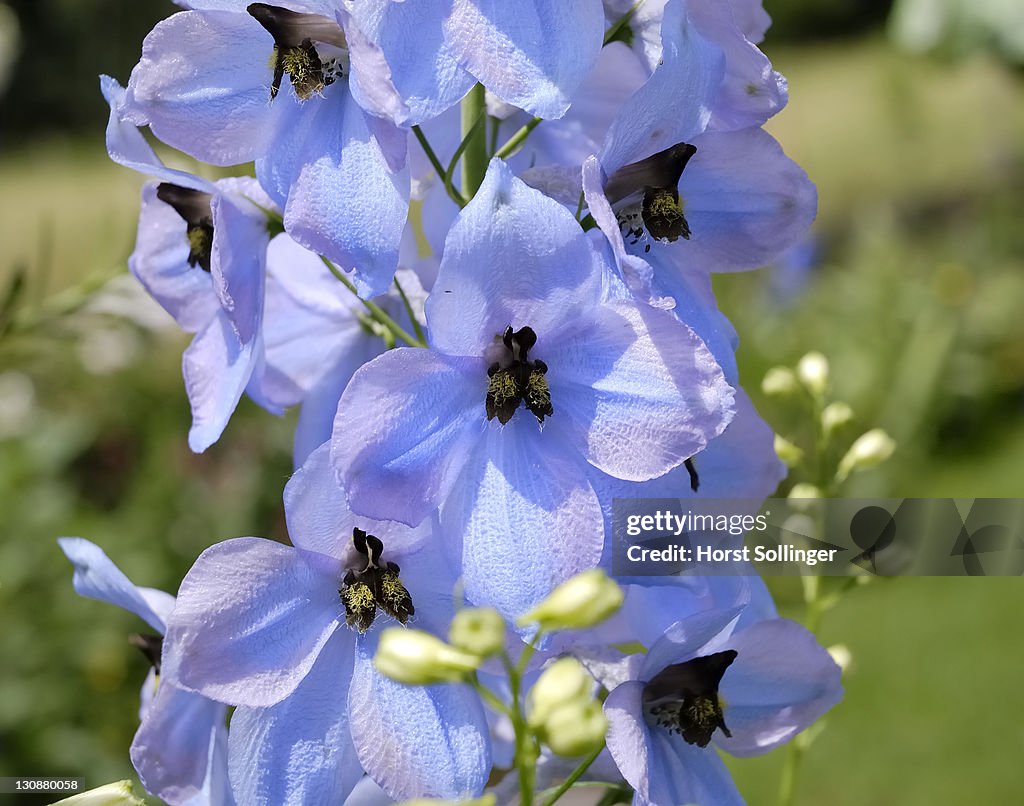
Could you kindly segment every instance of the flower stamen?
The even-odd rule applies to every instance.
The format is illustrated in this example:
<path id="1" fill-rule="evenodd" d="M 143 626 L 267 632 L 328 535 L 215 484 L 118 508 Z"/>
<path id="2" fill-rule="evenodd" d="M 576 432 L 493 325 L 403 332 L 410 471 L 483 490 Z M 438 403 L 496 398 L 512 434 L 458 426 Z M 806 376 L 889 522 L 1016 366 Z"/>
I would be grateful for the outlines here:
<path id="1" fill-rule="evenodd" d="M 365 567 L 349 569 L 344 576 L 343 585 L 339 592 L 346 611 L 346 623 L 361 633 L 366 632 L 374 622 L 378 609 L 404 625 L 415 612 L 411 596 L 401 581 L 399 566 L 392 562 L 381 563 L 383 544 L 380 539 L 358 528 L 353 528 L 353 541 L 356 551 L 366 559 Z"/>
<path id="2" fill-rule="evenodd" d="M 549 384 L 545 377 L 548 367 L 542 360 L 529 360 L 528 354 L 538 339 L 533 329 L 527 326 L 515 331 L 508 325 L 501 340 L 507 352 L 503 360 L 495 361 L 488 369 L 489 380 L 486 401 L 487 420 L 496 418 L 503 425 L 509 422 L 522 402 L 541 424 L 546 417 L 553 414 Z"/>

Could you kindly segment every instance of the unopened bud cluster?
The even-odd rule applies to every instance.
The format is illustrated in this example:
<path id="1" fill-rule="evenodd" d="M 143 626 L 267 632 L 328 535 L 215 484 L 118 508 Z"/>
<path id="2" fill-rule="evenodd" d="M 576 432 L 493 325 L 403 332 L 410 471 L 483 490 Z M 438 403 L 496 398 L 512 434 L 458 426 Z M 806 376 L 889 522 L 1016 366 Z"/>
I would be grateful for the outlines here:
<path id="1" fill-rule="evenodd" d="M 594 696 L 595 682 L 577 659 L 565 656 L 557 660 L 545 669 L 529 694 L 527 702 L 527 720 L 536 735 L 556 754 L 569 757 L 580 756 L 597 749 L 603 744 L 608 725 L 600 703 Z"/>

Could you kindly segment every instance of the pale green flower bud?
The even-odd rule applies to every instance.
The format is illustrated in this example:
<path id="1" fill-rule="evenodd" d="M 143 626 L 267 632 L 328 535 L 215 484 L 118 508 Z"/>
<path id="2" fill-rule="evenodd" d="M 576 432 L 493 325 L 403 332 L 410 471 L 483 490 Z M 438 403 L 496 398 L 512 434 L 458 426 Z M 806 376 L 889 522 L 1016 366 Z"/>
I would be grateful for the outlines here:
<path id="1" fill-rule="evenodd" d="M 425 798 L 419 798 L 407 801 L 403 801 L 399 806 L 495 806 L 496 802 L 496 796 L 492 794 L 486 794 L 477 799 L 456 801 Z"/>
<path id="2" fill-rule="evenodd" d="M 624 597 L 623 590 L 600 569 L 591 569 L 575 576 L 558 586 L 540 603 L 532 610 L 520 617 L 517 622 L 521 627 L 536 622 L 543 630 L 570 629 L 579 629 L 593 626 L 605 620 L 621 607 Z"/>
<path id="3" fill-rule="evenodd" d="M 484 657 L 488 657 L 501 651 L 504 645 L 506 628 L 504 620 L 498 612 L 492 608 L 466 608 L 457 612 L 449 627 L 449 642 L 457 648 Z"/>
<path id="4" fill-rule="evenodd" d="M 801 358 L 797 365 L 797 375 L 806 388 L 814 395 L 819 396 L 823 394 L 827 388 L 829 376 L 829 364 L 824 355 L 817 351 L 808 353 Z"/>
<path id="5" fill-rule="evenodd" d="M 877 466 L 890 458 L 897 446 L 893 439 L 881 428 L 876 428 L 865 433 L 856 440 L 841 460 L 836 477 L 840 481 L 845 480 L 851 473 Z"/>
<path id="6" fill-rule="evenodd" d="M 68 798 L 56 802 L 51 806 L 145 806 L 145 801 L 134 794 L 131 781 L 125 780 L 104 785 L 98 788 L 76 794 Z"/>
<path id="7" fill-rule="evenodd" d="M 788 500 L 803 499 L 817 499 L 822 497 L 822 491 L 815 485 L 808 483 L 797 483 L 791 490 L 788 496 Z"/>
<path id="8" fill-rule="evenodd" d="M 429 685 L 437 683 L 464 682 L 478 667 L 482 658 L 451 646 L 431 634 L 418 630 L 399 627 L 389 627 L 382 632 L 374 660 L 376 669 L 389 678 L 408 685 Z"/>
<path id="9" fill-rule="evenodd" d="M 822 428 L 827 435 L 830 435 L 852 421 L 854 417 L 853 409 L 847 404 L 838 400 L 826 406 L 822 412 L 821 416 Z"/>
<path id="10" fill-rule="evenodd" d="M 564 657 L 555 661 L 544 670 L 530 691 L 527 701 L 528 724 L 535 729 L 540 728 L 550 716 L 554 710 L 569 703 L 581 704 L 589 701 L 593 698 L 594 680 L 577 659 L 570 657 Z"/>
<path id="11" fill-rule="evenodd" d="M 844 673 L 848 670 L 852 662 L 852 654 L 847 646 L 843 644 L 837 644 L 827 648 L 827 651 L 834 661 Z"/>
<path id="12" fill-rule="evenodd" d="M 803 458 L 804 454 L 800 448 L 780 435 L 776 434 L 774 438 L 774 449 L 779 459 L 789 467 L 793 467 L 799 465 Z"/>
<path id="13" fill-rule="evenodd" d="M 761 388 L 765 395 L 772 396 L 788 396 L 797 390 L 798 385 L 795 373 L 788 367 L 777 366 L 768 370 L 762 381 Z"/>
<path id="14" fill-rule="evenodd" d="M 554 753 L 561 756 L 578 757 L 598 749 L 604 743 L 608 727 L 608 723 L 599 701 L 591 700 L 583 704 L 570 703 L 556 709 L 544 724 L 543 740 Z"/>

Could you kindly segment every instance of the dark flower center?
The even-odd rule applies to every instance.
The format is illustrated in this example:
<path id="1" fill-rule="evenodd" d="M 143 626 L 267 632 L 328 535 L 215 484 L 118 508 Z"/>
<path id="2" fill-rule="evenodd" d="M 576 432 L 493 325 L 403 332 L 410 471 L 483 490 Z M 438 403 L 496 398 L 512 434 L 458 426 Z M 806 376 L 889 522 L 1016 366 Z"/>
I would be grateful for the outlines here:
<path id="1" fill-rule="evenodd" d="M 170 183 L 161 183 L 157 189 L 157 197 L 172 207 L 187 224 L 186 233 L 189 246 L 188 264 L 192 267 L 199 265 L 205 272 L 210 272 L 213 237 L 214 232 L 211 207 L 212 195 L 208 193 L 178 186 Z"/>
<path id="2" fill-rule="evenodd" d="M 284 75 L 288 75 L 298 98 L 303 101 L 322 93 L 325 88 L 337 80 L 345 78 L 349 70 L 347 43 L 344 32 L 337 22 L 325 16 L 298 12 L 263 3 L 252 3 L 246 9 L 275 39 L 273 62 L 274 75 L 270 93 L 273 100 L 278 94 Z"/>
<path id="3" fill-rule="evenodd" d="M 605 190 L 609 202 L 616 207 L 616 215 L 624 237 L 629 239 L 630 245 L 635 245 L 647 235 L 660 242 L 673 242 L 681 238 L 690 239 L 691 231 L 684 214 L 684 204 L 678 193 L 678 185 L 685 167 L 697 150 L 692 144 L 679 143 L 652 156 L 619 169 L 609 178 Z M 650 243 L 646 243 L 644 251 L 650 251 Z"/>
<path id="4" fill-rule="evenodd" d="M 162 636 L 150 634 L 131 634 L 128 639 L 130 644 L 140 650 L 150 663 L 159 676 L 161 667 L 161 656 L 163 640 Z"/>
<path id="5" fill-rule="evenodd" d="M 703 748 L 708 745 L 715 730 L 719 728 L 726 737 L 732 737 L 726 726 L 718 690 L 724 673 L 737 656 L 736 650 L 726 650 L 708 656 L 698 657 L 686 662 L 669 666 L 660 672 L 645 685 L 642 698 L 645 710 L 658 725 L 681 735 L 686 742 Z"/>
<path id="6" fill-rule="evenodd" d="M 542 361 L 529 359 L 528 354 L 538 340 L 535 333 L 528 325 L 515 332 L 509 325 L 501 339 L 506 352 L 502 359 L 491 364 L 488 370 L 489 381 L 486 399 L 487 420 L 493 420 L 496 416 L 501 424 L 507 424 L 522 403 L 534 414 L 540 424 L 553 413 L 549 386 L 545 377 L 549 367 Z"/>
<path id="7" fill-rule="evenodd" d="M 392 562 L 381 563 L 383 544 L 380 539 L 358 528 L 353 528 L 353 543 L 357 552 L 366 560 L 359 567 L 347 570 L 339 593 L 346 610 L 346 623 L 360 632 L 366 632 L 374 622 L 378 608 L 404 625 L 415 612 L 411 596 L 400 580 L 400 567 Z"/>

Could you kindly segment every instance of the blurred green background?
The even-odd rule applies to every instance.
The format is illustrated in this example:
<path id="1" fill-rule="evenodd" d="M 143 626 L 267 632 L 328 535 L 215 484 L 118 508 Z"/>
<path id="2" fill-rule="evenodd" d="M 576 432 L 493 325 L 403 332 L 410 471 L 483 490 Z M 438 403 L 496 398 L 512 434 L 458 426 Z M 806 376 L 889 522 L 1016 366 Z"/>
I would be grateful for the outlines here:
<path id="1" fill-rule="evenodd" d="M 127 756 L 147 663 L 124 639 L 140 622 L 110 606 L 78 599 L 70 589 L 71 569 L 53 542 L 58 535 L 82 535 L 99 543 L 136 583 L 173 590 L 197 553 L 216 540 L 244 534 L 284 537 L 280 495 L 290 470 L 291 416 L 272 418 L 245 400 L 221 441 L 201 457 L 187 450 L 188 409 L 179 374 L 184 338 L 138 297 L 122 275 L 133 243 L 140 178 L 108 162 L 101 142 L 105 112 L 94 77 L 103 70 L 126 80 L 145 32 L 174 7 L 164 0 L 24 0 L 0 5 L 0 64 L 13 63 L 0 88 L 0 514 L 0 775 L 83 775 L 91 786 L 132 775 Z M 831 360 L 833 397 L 849 402 L 858 418 L 842 440 L 873 426 L 884 426 L 900 445 L 889 464 L 854 479 L 847 495 L 996 497 L 1024 495 L 1024 74 L 994 34 L 959 40 L 952 22 L 933 43 L 903 36 L 917 51 L 897 46 L 886 30 L 889 2 L 766 0 L 776 20 L 764 48 L 791 83 L 791 103 L 769 127 L 818 184 L 821 210 L 810 241 L 771 269 L 715 278 L 720 301 L 740 332 L 740 373 L 764 417 L 781 432 L 799 438 L 805 424 L 790 404 L 763 396 L 758 385 L 766 369 L 817 348 Z M 898 579 L 860 587 L 824 618 L 823 642 L 846 644 L 854 658 L 846 678 L 847 696 L 806 754 L 799 803 L 857 806 L 1020 802 L 1018 760 L 1024 739 L 1019 579 Z M 750 804 L 773 803 L 782 754 L 731 764 Z M 778 589 L 783 610 L 799 615 L 793 590 Z M 12 46 L 12 18 L 20 28 L 20 45 Z"/>

